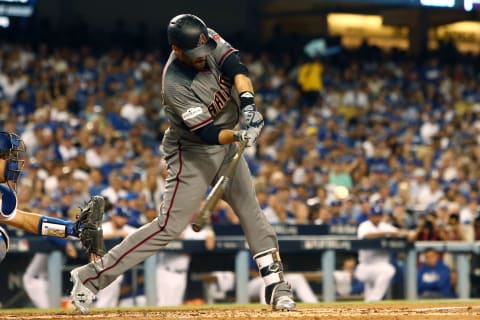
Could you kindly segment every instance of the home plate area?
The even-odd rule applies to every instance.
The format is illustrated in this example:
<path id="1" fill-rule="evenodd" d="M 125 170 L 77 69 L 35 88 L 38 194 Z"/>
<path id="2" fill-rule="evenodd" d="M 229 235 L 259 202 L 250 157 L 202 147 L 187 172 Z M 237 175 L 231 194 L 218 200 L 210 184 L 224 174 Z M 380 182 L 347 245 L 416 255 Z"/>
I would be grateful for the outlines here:
<path id="1" fill-rule="evenodd" d="M 95 309 L 86 315 L 82 315 L 73 310 L 50 310 L 29 311 L 20 309 L 16 310 L 5 309 L 0 311 L 0 319 L 29 319 L 74 319 L 189 319 L 256 319 L 260 320 L 275 319 L 300 319 L 304 320 L 319 319 L 339 320 L 368 319 L 392 319 L 401 320 L 406 319 L 423 320 L 456 319 L 467 320 L 480 319 L 480 301 L 459 301 L 449 300 L 433 301 L 409 302 L 400 301 L 396 302 L 389 301 L 380 303 L 360 303 L 304 304 L 298 306 L 297 311 L 283 312 L 274 312 L 265 306 L 259 305 L 244 305 L 240 306 L 230 305 L 198 306 L 188 306 L 176 308 Z"/>

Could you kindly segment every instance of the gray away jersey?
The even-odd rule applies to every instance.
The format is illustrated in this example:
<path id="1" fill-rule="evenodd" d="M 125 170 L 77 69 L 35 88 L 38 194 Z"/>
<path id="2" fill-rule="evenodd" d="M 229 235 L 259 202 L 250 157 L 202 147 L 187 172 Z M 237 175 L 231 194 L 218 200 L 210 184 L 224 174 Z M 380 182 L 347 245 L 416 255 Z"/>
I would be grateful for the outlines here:
<path id="1" fill-rule="evenodd" d="M 163 81 L 163 95 L 166 113 L 170 122 L 170 128 L 166 133 L 166 137 L 177 140 L 182 139 L 194 142 L 203 143 L 201 139 L 192 132 L 212 122 L 221 129 L 234 129 L 239 120 L 239 104 L 238 95 L 232 83 L 233 79 L 226 79 L 221 73 L 220 69 L 222 64 L 229 55 L 237 51 L 214 31 L 209 29 L 210 36 L 214 38 L 217 43 L 216 49 L 206 57 L 208 66 L 205 70 L 200 71 L 180 63 L 172 51 L 164 68 Z"/>

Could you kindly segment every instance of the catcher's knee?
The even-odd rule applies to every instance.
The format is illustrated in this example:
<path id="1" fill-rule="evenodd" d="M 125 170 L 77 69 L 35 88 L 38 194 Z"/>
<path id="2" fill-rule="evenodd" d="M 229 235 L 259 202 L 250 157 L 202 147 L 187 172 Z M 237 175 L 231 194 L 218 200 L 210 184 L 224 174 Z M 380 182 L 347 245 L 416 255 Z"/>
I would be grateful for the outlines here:
<path id="1" fill-rule="evenodd" d="M 1 226 L 0 229 L 0 262 L 2 262 L 6 255 L 8 250 L 9 244 L 9 238 L 7 233 Z"/>

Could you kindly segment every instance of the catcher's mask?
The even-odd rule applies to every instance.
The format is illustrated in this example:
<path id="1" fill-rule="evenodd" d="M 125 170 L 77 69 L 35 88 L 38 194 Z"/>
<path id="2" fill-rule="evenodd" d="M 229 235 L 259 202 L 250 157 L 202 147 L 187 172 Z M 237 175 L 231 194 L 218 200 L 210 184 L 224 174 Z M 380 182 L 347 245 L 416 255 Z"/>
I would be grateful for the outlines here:
<path id="1" fill-rule="evenodd" d="M 0 158 L 6 160 L 3 179 L 8 185 L 12 189 L 16 191 L 17 181 L 22 170 L 24 165 L 24 161 L 23 157 L 26 150 L 23 140 L 15 133 L 4 132 L 0 132 Z"/>

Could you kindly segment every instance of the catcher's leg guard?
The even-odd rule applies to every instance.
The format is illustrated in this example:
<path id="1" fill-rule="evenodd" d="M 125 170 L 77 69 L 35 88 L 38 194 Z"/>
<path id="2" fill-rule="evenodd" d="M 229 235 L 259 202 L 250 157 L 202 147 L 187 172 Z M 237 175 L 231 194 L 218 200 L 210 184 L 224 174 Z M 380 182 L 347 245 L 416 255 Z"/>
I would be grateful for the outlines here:
<path id="1" fill-rule="evenodd" d="M 273 310 L 294 310 L 296 306 L 293 297 L 290 286 L 284 281 L 283 266 L 277 249 L 273 248 L 259 253 L 254 256 L 256 262 L 262 277 L 265 283 L 265 294 L 266 302 L 270 304 Z"/>

